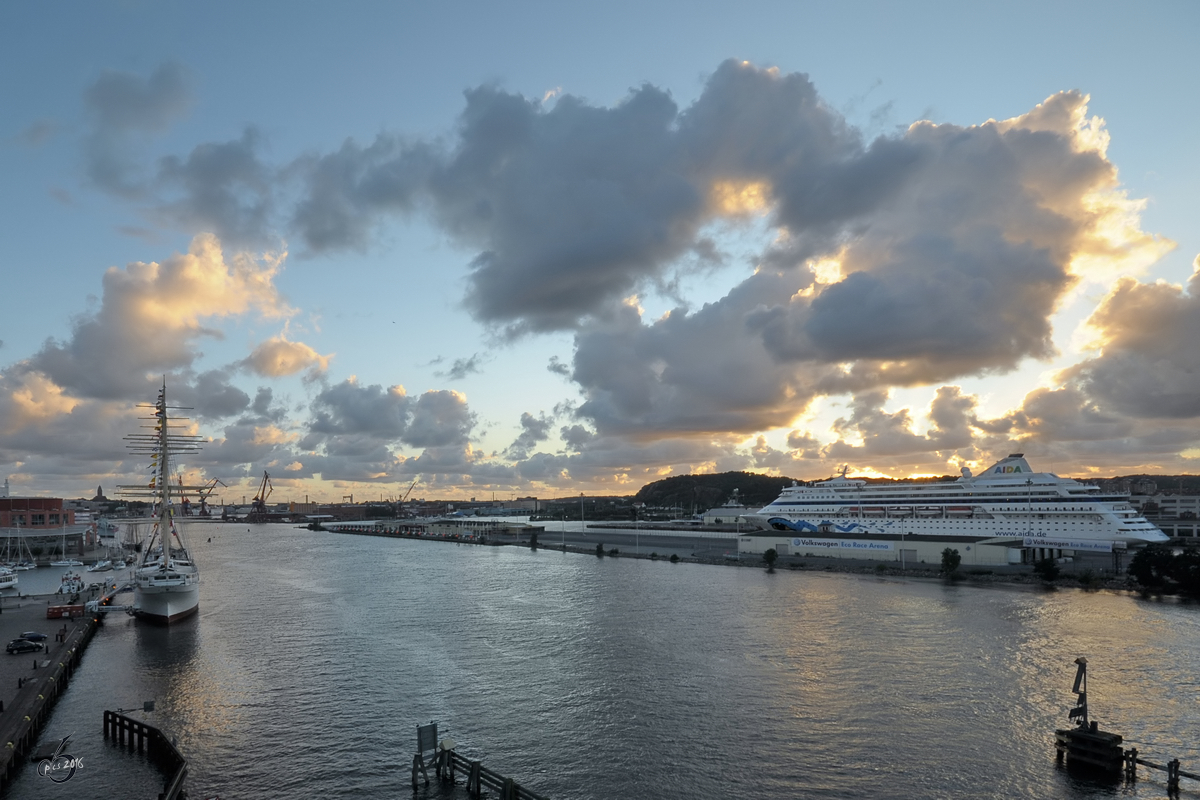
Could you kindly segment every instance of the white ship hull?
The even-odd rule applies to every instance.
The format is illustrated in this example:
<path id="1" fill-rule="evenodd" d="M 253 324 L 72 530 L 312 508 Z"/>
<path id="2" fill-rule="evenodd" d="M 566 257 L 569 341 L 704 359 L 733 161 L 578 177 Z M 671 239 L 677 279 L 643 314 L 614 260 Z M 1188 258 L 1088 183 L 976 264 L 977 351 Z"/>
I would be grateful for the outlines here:
<path id="1" fill-rule="evenodd" d="M 199 604 L 199 585 L 198 580 L 192 584 L 175 587 L 145 587 L 135 585 L 135 594 L 134 613 L 140 618 L 152 622 L 167 624 L 177 621 L 197 612 Z"/>

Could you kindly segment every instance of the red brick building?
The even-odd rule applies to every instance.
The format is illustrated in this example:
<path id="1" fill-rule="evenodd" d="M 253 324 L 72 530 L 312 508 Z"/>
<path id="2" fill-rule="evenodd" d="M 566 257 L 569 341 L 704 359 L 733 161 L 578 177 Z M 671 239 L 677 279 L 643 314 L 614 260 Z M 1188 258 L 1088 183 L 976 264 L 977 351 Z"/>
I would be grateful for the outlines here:
<path id="1" fill-rule="evenodd" d="M 0 497 L 0 527 L 17 527 L 35 532 L 57 529 L 74 524 L 74 511 L 63 507 L 63 500 L 59 498 L 36 498 Z"/>

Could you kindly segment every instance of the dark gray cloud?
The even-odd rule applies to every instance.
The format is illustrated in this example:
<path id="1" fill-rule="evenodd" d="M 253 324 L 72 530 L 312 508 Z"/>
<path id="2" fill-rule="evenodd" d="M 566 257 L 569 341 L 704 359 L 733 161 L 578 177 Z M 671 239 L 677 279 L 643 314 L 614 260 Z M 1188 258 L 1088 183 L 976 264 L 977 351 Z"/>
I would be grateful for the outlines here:
<path id="1" fill-rule="evenodd" d="M 804 275 L 762 270 L 720 300 L 691 313 L 681 309 L 646 325 L 635 308 L 624 306 L 576 333 L 573 379 L 582 388 L 585 398 L 578 411 L 604 435 L 667 436 L 676 433 L 748 433 L 791 424 L 814 395 L 815 382 L 828 368 L 802 368 L 774 359 L 748 327 L 747 317 L 765 304 L 790 295 Z"/>
<path id="2" fill-rule="evenodd" d="M 446 390 L 434 390 L 423 393 L 415 402 L 407 430 L 402 438 L 405 443 L 418 448 L 461 447 L 466 445 L 476 421 L 467 404 L 465 396 L 457 392 Z"/>
<path id="3" fill-rule="evenodd" d="M 187 415 L 207 420 L 227 418 L 243 413 L 250 405 L 250 398 L 245 392 L 230 383 L 233 374 L 227 370 L 211 370 L 197 375 L 180 397 L 180 401 L 195 410 Z"/>
<path id="4" fill-rule="evenodd" d="M 435 145 L 419 142 L 408 142 L 391 134 L 380 134 L 371 145 L 363 147 L 348 139 L 338 151 L 321 156 L 308 156 L 297 161 L 290 171 L 302 176 L 305 186 L 303 196 L 292 213 L 291 224 L 311 250 L 322 251 L 343 248 L 365 250 L 377 225 L 386 213 L 408 213 L 417 209 L 430 175 L 442 160 L 441 151 Z"/>
<path id="5" fill-rule="evenodd" d="M 386 389 L 379 385 L 361 386 L 351 379 L 324 389 L 311 403 L 310 439 L 315 435 L 318 439 L 300 445 L 305 449 L 314 449 L 317 443 L 338 436 L 369 434 L 385 441 L 398 441 L 407 430 L 411 401 L 401 387 L 394 386 Z"/>
<path id="6" fill-rule="evenodd" d="M 530 452 L 540 443 L 548 439 L 554 423 L 554 417 L 547 417 L 544 413 L 536 417 L 524 411 L 520 417 L 521 433 L 506 451 L 511 457 L 519 460 L 527 458 Z"/>
<path id="7" fill-rule="evenodd" d="M 473 354 L 470 358 L 456 358 L 449 369 L 443 372 L 435 372 L 435 375 L 451 380 L 461 380 L 470 375 L 475 374 L 480 372 L 484 358 L 478 354 Z"/>
<path id="8" fill-rule="evenodd" d="M 84 101 L 90 120 L 90 130 L 84 144 L 88 178 L 102 190 L 131 198 L 142 197 L 148 191 L 146 165 L 139 147 L 147 135 L 160 133 L 186 114 L 193 101 L 186 70 L 177 63 L 166 63 L 159 66 L 146 78 L 128 72 L 106 71 L 84 92 Z"/>
<path id="9" fill-rule="evenodd" d="M 1200 293 L 1200 261 L 1198 257 L 1197 270 L 1190 279 L 1187 289 L 1166 283 L 1143 284 L 1131 279 L 1120 280 L 1090 318 L 1089 323 L 1101 333 L 1103 344 L 1102 354 L 1086 360 L 1068 372 L 1064 377 L 1106 408 L 1133 418 L 1149 419 L 1160 418 L 1193 419 L 1200 416 Z"/>
<path id="10" fill-rule="evenodd" d="M 203 144 L 193 149 L 186 159 L 170 156 L 161 159 L 158 166 L 157 189 L 160 199 L 153 212 L 157 217 L 185 230 L 203 230 L 215 232 L 223 242 L 233 245 L 254 245 L 270 239 L 272 199 L 275 180 L 274 172 L 259 159 L 260 135 L 250 127 L 235 141 Z"/>
<path id="11" fill-rule="evenodd" d="M 417 448 L 462 447 L 468 442 L 475 419 L 463 395 L 449 390 L 429 391 L 411 399 L 401 387 L 363 386 L 349 380 L 324 389 L 312 402 L 308 433 L 299 444 L 304 451 L 322 449 L 325 454 L 368 446 L 372 441 L 387 444 L 405 444 Z"/>
<path id="12" fill-rule="evenodd" d="M 147 79 L 133 73 L 107 70 L 84 92 L 85 103 L 97 126 L 105 130 L 131 130 L 162 131 L 186 113 L 193 101 L 186 69 L 177 63 L 169 62 L 158 66 Z"/>
<path id="13" fill-rule="evenodd" d="M 1097 441 L 1118 439 L 1134 434 L 1136 427 L 1133 420 L 1104 410 L 1075 387 L 1067 386 L 1057 389 L 1037 388 L 1025 397 L 1021 409 L 1010 415 L 1013 420 L 1013 433 L 1035 442 L 1051 443 Z"/>

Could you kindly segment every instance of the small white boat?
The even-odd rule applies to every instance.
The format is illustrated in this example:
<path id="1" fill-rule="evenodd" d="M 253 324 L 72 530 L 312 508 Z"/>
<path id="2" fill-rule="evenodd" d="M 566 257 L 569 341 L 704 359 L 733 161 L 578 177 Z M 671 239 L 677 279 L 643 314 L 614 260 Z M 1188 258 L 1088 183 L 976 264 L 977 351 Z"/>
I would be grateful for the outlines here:
<path id="1" fill-rule="evenodd" d="M 74 594 L 82 591 L 84 587 L 83 577 L 79 573 L 69 570 L 62 576 L 59 592 L 63 594 Z"/>
<path id="2" fill-rule="evenodd" d="M 34 569 L 38 566 L 36 563 L 29 561 L 22 561 L 13 566 L 13 569 L 21 571 L 26 571 Z"/>
<path id="3" fill-rule="evenodd" d="M 0 567 L 0 590 L 14 588 L 18 585 L 18 577 L 16 573 L 6 567 Z"/>
<path id="4" fill-rule="evenodd" d="M 50 562 L 50 566 L 61 567 L 84 566 L 84 562 L 74 559 L 68 559 L 58 560 Z"/>
<path id="5" fill-rule="evenodd" d="M 113 569 L 112 562 L 108 560 L 100 560 L 88 567 L 86 571 L 93 572 L 99 572 L 110 571 Z"/>
<path id="6" fill-rule="evenodd" d="M 128 566 L 124 560 L 120 560 L 112 564 L 112 569 L 117 571 L 126 569 Z"/>

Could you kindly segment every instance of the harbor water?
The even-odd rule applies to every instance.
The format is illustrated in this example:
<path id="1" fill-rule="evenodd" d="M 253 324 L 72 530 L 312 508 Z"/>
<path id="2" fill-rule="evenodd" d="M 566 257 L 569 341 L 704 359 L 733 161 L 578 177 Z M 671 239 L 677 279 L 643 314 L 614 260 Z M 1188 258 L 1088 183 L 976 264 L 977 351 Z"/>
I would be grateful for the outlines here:
<path id="1" fill-rule="evenodd" d="M 130 712 L 167 731 L 190 762 L 188 794 L 196 798 L 333 798 L 408 796 L 416 725 L 435 720 L 463 754 L 551 798 L 833 798 L 1160 797 L 1166 794 L 1162 773 L 1142 773 L 1137 785 L 1101 785 L 1082 780 L 1055 765 L 1053 730 L 1066 725 L 1077 656 L 1088 657 L 1091 716 L 1157 762 L 1179 757 L 1185 769 L 1200 769 L 1200 607 L 1121 594 L 971 585 L 829 573 L 690 564 L 313 532 L 282 525 L 193 525 L 189 541 L 202 570 L 200 615 L 170 628 L 152 627 L 117 613 L 98 631 L 41 741 L 71 736 L 71 751 L 84 765 L 68 783 L 54 784 L 26 765 L 6 796 L 13 798 L 156 797 L 162 780 L 149 762 L 102 740 L 102 710 L 156 704 L 153 713 Z"/>

